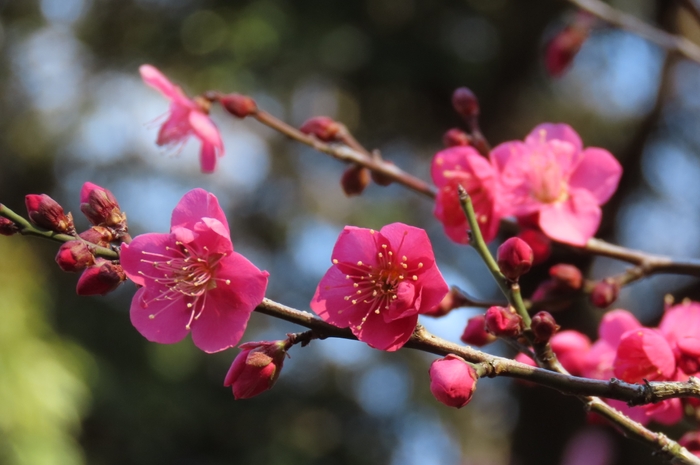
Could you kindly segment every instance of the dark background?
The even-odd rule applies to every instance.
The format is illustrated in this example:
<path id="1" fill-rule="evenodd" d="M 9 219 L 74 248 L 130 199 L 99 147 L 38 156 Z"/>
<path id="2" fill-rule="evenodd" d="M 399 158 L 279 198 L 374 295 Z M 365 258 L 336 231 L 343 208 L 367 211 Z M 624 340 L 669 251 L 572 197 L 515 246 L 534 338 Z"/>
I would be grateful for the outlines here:
<path id="1" fill-rule="evenodd" d="M 24 194 L 47 192 L 75 214 L 79 226 L 87 226 L 78 209 L 80 186 L 88 180 L 112 190 L 129 216 L 132 234 L 168 230 L 171 209 L 185 192 L 197 186 L 216 193 L 227 212 L 236 249 L 271 274 L 268 297 L 304 309 L 327 266 L 335 238 L 345 224 L 377 228 L 397 220 L 427 229 L 446 280 L 486 299 L 497 294 L 484 268 L 471 250 L 448 242 L 433 217 L 431 202 L 398 186 L 368 188 L 363 197 L 347 199 L 337 185 L 344 166 L 250 121 L 232 119 L 216 108 L 212 116 L 223 133 L 226 153 L 215 175 L 199 173 L 196 141 L 170 152 L 155 146 L 157 118 L 167 111 L 167 101 L 139 80 L 138 65 L 152 63 L 192 95 L 211 89 L 249 93 L 267 110 L 297 126 L 310 116 L 325 114 L 344 122 L 363 143 L 418 176 L 428 180 L 430 157 L 441 148 L 441 134 L 460 123 L 449 102 L 453 88 L 467 84 L 481 99 L 483 132 L 493 144 L 524 137 L 539 122 L 568 122 L 582 135 L 585 145 L 606 147 L 626 167 L 619 191 L 606 207 L 599 237 L 652 252 L 697 258 L 700 196 L 700 68 L 630 34 L 599 26 L 587 41 L 569 73 L 556 81 L 546 75 L 542 62 L 544 42 L 574 16 L 566 1 L 474 0 L 452 1 L 388 0 L 206 1 L 202 0 L 0 0 L 0 201 L 22 213 Z M 249 401 L 235 401 L 222 380 L 237 350 L 206 356 L 186 340 L 171 347 L 148 343 L 129 325 L 128 310 L 133 284 L 105 298 L 78 298 L 73 291 L 78 276 L 60 273 L 52 261 L 57 245 L 17 236 L 0 239 L 0 464 L 441 464 L 574 464 L 581 451 L 602 456 L 582 463 L 661 464 L 645 447 L 629 442 L 610 429 L 586 425 L 583 409 L 575 400 L 541 388 L 529 388 L 501 379 L 480 381 L 473 403 L 458 412 L 438 404 L 429 393 L 428 366 L 433 357 L 407 351 L 388 355 L 349 341 L 316 341 L 306 348 L 294 348 L 275 389 Z M 694 280 L 656 276 L 625 289 L 616 305 L 632 310 L 647 325 L 661 317 L 663 293 L 697 298 Z M 700 29 L 675 1 L 614 1 L 615 5 L 660 26 L 696 39 Z M 576 263 L 596 279 L 621 271 L 625 265 L 606 259 L 592 259 L 559 247 L 551 259 L 530 274 L 523 285 L 529 293 L 554 262 Z M 556 316 L 564 328 L 578 328 L 593 337 L 601 314 L 582 300 Z M 281 338 L 298 327 L 254 314 L 244 341 Z M 438 335 L 457 341 L 466 320 L 479 311 L 469 308 L 423 324 Z M 691 425 L 664 429 L 675 439 Z M 488 351 L 510 354 L 497 344 Z"/>

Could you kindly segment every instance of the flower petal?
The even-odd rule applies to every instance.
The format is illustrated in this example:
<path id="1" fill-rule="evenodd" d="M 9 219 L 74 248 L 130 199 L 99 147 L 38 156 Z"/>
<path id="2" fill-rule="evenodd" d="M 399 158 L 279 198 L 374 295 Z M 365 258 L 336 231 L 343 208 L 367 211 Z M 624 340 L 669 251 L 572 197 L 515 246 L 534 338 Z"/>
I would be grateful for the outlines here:
<path id="1" fill-rule="evenodd" d="M 579 189 L 571 189 L 569 200 L 545 205 L 540 209 L 539 225 L 543 232 L 551 238 L 560 242 L 581 246 L 585 245 L 588 240 L 593 237 L 599 226 L 602 214 L 595 198 L 587 190 Z"/>
<path id="2" fill-rule="evenodd" d="M 367 265 L 373 266 L 377 264 L 377 252 L 382 249 L 378 244 L 379 238 L 377 232 L 369 229 L 350 226 L 346 226 L 340 234 L 332 252 L 332 261 L 336 260 L 343 264 L 355 264 L 359 261 Z"/>
<path id="3" fill-rule="evenodd" d="M 168 248 L 174 246 L 174 239 L 170 234 L 154 233 L 150 233 L 136 236 L 130 244 L 122 243 L 120 254 L 120 262 L 129 279 L 138 285 L 142 286 L 146 285 L 147 276 L 160 277 L 163 273 L 153 266 L 152 263 L 154 257 L 173 257 L 173 252 Z M 154 282 L 151 278 L 149 281 Z"/>
<path id="4" fill-rule="evenodd" d="M 212 173 L 215 171 L 217 163 L 216 149 L 213 145 L 206 142 L 202 142 L 202 146 L 200 152 L 200 164 L 202 173 Z"/>
<path id="5" fill-rule="evenodd" d="M 419 276 L 419 282 L 421 287 L 421 291 L 417 300 L 416 298 L 416 307 L 420 313 L 427 313 L 437 308 L 449 291 L 449 288 L 437 266 L 438 265 L 434 265 Z"/>
<path id="6" fill-rule="evenodd" d="M 346 279 L 346 274 L 341 271 L 336 265 L 329 269 L 321 280 L 310 304 L 310 308 L 323 320 L 338 327 L 344 328 L 349 326 L 354 323 L 359 324 L 362 318 L 370 309 L 365 305 L 353 305 L 351 301 L 345 297 L 353 294 L 355 290 L 350 280 Z"/>
<path id="7" fill-rule="evenodd" d="M 189 122 L 195 134 L 203 143 L 207 143 L 222 151 L 221 156 L 223 155 L 223 145 L 220 133 L 218 129 L 209 116 L 199 111 L 191 111 L 189 114 Z"/>
<path id="8" fill-rule="evenodd" d="M 191 313 L 184 298 L 173 300 L 153 300 L 154 296 L 148 288 L 142 288 L 137 291 L 132 300 L 130 311 L 130 318 L 133 325 L 143 336 L 150 341 L 165 344 L 169 344 L 178 342 L 185 338 L 188 332 L 186 326 L 190 318 Z"/>
<path id="9" fill-rule="evenodd" d="M 609 200 L 616 190 L 622 173 L 622 167 L 615 157 L 609 151 L 599 148 L 591 147 L 583 151 L 583 158 L 572 174 L 569 180 L 569 185 L 573 188 L 582 188 L 588 190 L 596 199 L 600 206 Z"/>
<path id="10" fill-rule="evenodd" d="M 434 254 L 430 240 L 425 230 L 397 222 L 384 226 L 379 232 L 389 243 L 396 260 L 401 260 L 402 256 L 407 256 L 408 268 L 410 270 L 419 263 L 423 263 L 422 268 L 426 269 L 434 265 Z"/>
<path id="11" fill-rule="evenodd" d="M 230 231 L 228 223 L 215 195 L 200 188 L 196 188 L 186 193 L 178 203 L 173 211 L 171 219 L 171 227 L 178 226 L 193 229 L 195 224 L 205 217 L 213 218 L 221 222 L 225 226 L 226 231 Z"/>
<path id="12" fill-rule="evenodd" d="M 676 370 L 675 357 L 669 344 L 660 332 L 649 328 L 637 328 L 623 334 L 617 349 L 614 365 L 615 375 L 627 382 L 636 383 L 646 379 L 651 381 L 656 380 L 670 380 Z"/>
<path id="13" fill-rule="evenodd" d="M 411 336 L 417 324 L 418 319 L 418 315 L 414 315 L 389 322 L 385 322 L 381 314 L 377 314 L 371 312 L 361 328 L 352 327 L 353 334 L 357 336 L 359 340 L 366 343 L 370 346 L 380 350 L 395 351 L 402 347 L 408 340 Z"/>
<path id="14" fill-rule="evenodd" d="M 575 130 L 569 125 L 561 123 L 544 123 L 535 127 L 525 139 L 525 144 L 538 144 L 546 141 L 557 140 L 568 142 L 573 145 L 577 152 L 582 150 L 583 147 L 581 138 Z"/>
<path id="15" fill-rule="evenodd" d="M 144 82 L 148 85 L 159 91 L 165 96 L 172 99 L 175 92 L 176 86 L 170 82 L 168 78 L 152 65 L 144 64 L 139 67 L 139 71 Z"/>
<path id="16" fill-rule="evenodd" d="M 622 309 L 616 309 L 606 313 L 602 319 L 599 328 L 599 338 L 607 342 L 612 347 L 616 349 L 623 334 L 631 330 L 641 328 L 642 326 L 633 314 L 626 310 Z"/>

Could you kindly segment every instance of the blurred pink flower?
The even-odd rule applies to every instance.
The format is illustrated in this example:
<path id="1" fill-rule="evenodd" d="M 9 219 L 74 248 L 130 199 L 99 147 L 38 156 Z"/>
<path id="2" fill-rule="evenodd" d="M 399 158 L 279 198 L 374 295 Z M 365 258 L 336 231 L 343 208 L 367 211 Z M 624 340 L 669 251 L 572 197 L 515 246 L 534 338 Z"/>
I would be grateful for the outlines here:
<path id="1" fill-rule="evenodd" d="M 672 307 L 667 310 L 659 325 L 659 329 L 664 335 L 670 344 L 676 358 L 679 368 L 688 375 L 692 375 L 700 371 L 700 303 L 688 301 Z"/>
<path id="2" fill-rule="evenodd" d="M 332 266 L 320 281 L 310 306 L 322 319 L 338 327 L 349 327 L 358 339 L 377 349 L 391 351 L 400 349 L 410 337 L 417 324 L 418 314 L 429 312 L 438 306 L 449 290 L 436 264 L 431 244 L 425 230 L 394 222 L 378 231 L 350 226 L 346 226 L 340 235 L 332 253 Z"/>
<path id="3" fill-rule="evenodd" d="M 497 213 L 496 192 L 496 172 L 491 162 L 483 157 L 472 146 L 457 146 L 440 151 L 433 158 L 431 169 L 431 173 L 433 181 L 439 190 L 437 195 L 434 214 L 443 225 L 446 234 L 453 242 L 468 244 L 468 238 L 467 231 L 469 227 L 460 203 L 457 187 L 461 184 L 471 197 L 475 212 L 485 241 L 489 242 L 495 238 L 498 231 L 501 216 Z"/>
<path id="4" fill-rule="evenodd" d="M 218 129 L 208 115 L 208 106 L 201 104 L 195 99 L 191 99 L 184 94 L 180 87 L 173 84 L 157 69 L 151 65 L 141 65 L 139 69 L 143 81 L 160 92 L 171 101 L 169 119 L 161 126 L 156 143 L 161 146 L 182 146 L 192 134 L 202 142 L 200 154 L 201 171 L 209 174 L 215 170 L 218 156 L 223 156 L 224 150 L 220 134 Z"/>
<path id="5" fill-rule="evenodd" d="M 214 195 L 201 189 L 194 189 L 183 196 L 173 211 L 170 234 L 151 233 L 138 236 L 129 244 L 123 244 L 121 250 L 121 263 L 128 277 L 140 287 L 132 301 L 130 313 L 132 323 L 148 340 L 165 344 L 179 342 L 191 329 L 194 344 L 205 352 L 214 353 L 236 345 L 244 333 L 250 314 L 263 299 L 266 290 L 268 273 L 257 268 L 243 256 L 233 251 L 228 223 Z"/>
<path id="6" fill-rule="evenodd" d="M 581 139 L 569 125 L 544 123 L 538 126 L 527 136 L 524 142 L 516 141 L 503 143 L 492 150 L 491 157 L 499 173 L 499 204 L 504 210 L 501 214 L 522 217 L 538 213 L 537 222 L 542 231 L 551 238 L 561 242 L 582 246 L 596 233 L 601 219 L 600 205 L 604 204 L 616 190 L 622 171 L 620 164 L 607 150 L 596 148 L 583 149 Z"/>

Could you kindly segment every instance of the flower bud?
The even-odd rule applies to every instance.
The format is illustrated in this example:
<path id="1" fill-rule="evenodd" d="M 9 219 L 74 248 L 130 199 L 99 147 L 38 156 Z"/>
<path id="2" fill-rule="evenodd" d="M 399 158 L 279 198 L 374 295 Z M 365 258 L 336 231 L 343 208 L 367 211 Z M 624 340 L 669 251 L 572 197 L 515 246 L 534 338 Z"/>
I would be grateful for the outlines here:
<path id="1" fill-rule="evenodd" d="M 485 329 L 497 337 L 516 337 L 521 334 L 523 324 L 522 319 L 512 308 L 507 308 L 496 306 L 492 306 L 486 311 L 485 318 Z"/>
<path id="2" fill-rule="evenodd" d="M 244 399 L 253 397 L 271 388 L 279 376 L 281 371 L 288 347 L 287 341 L 265 341 L 245 343 L 239 346 L 243 350 L 237 355 L 224 380 L 224 386 L 232 386 L 233 394 L 236 399 Z"/>
<path id="3" fill-rule="evenodd" d="M 358 164 L 353 164 L 345 170 L 341 178 L 341 185 L 345 195 L 349 197 L 352 196 L 360 195 L 369 184 L 370 180 L 370 173 L 368 169 Z"/>
<path id="4" fill-rule="evenodd" d="M 541 232 L 535 229 L 523 229 L 516 237 L 520 238 L 530 246 L 533 252 L 533 258 L 534 256 L 533 264 L 538 264 L 547 260 L 551 254 L 551 240 Z"/>
<path id="5" fill-rule="evenodd" d="M 73 234 L 75 231 L 72 216 L 69 212 L 66 216 L 63 208 L 53 199 L 49 196 L 45 194 L 35 195 L 37 194 L 30 194 L 25 197 L 25 202 L 29 218 L 35 225 L 56 232 L 68 234 Z"/>
<path id="6" fill-rule="evenodd" d="M 594 306 L 601 308 L 605 308 L 612 304 L 618 297 L 620 286 L 614 279 L 604 279 L 596 284 L 591 293 L 590 298 Z"/>
<path id="7" fill-rule="evenodd" d="M 332 118 L 324 116 L 319 116 L 308 119 L 300 128 L 300 131 L 306 134 L 313 135 L 319 140 L 328 142 L 336 140 L 338 134 L 342 128 L 341 124 L 333 120 Z"/>
<path id="8" fill-rule="evenodd" d="M 110 243 L 116 239 L 115 235 L 113 230 L 109 228 L 101 226 L 94 226 L 89 229 L 79 234 L 82 239 L 90 243 L 105 247 L 109 246 Z"/>
<path id="9" fill-rule="evenodd" d="M 560 328 L 551 314 L 545 311 L 540 311 L 532 317 L 531 326 L 532 331 L 535 337 L 535 343 L 544 343 L 549 342 L 552 337 Z"/>
<path id="10" fill-rule="evenodd" d="M 66 242 L 60 247 L 55 259 L 60 268 L 64 271 L 69 272 L 78 272 L 84 270 L 86 267 L 91 266 L 95 263 L 95 258 L 89 246 L 86 242 L 78 240 Z"/>
<path id="11" fill-rule="evenodd" d="M 497 261 L 500 271 L 510 280 L 515 281 L 521 276 L 529 271 L 533 263 L 534 259 L 533 251 L 527 243 L 521 239 L 514 237 L 505 241 L 497 250 Z"/>
<path id="12" fill-rule="evenodd" d="M 471 399 L 476 388 L 478 377 L 476 370 L 462 358 L 449 353 L 446 357 L 434 361 L 431 365 L 429 371 L 429 375 L 431 380 L 430 389 L 435 398 L 440 402 L 450 407 L 461 408 L 468 404 Z"/>
<path id="13" fill-rule="evenodd" d="M 83 186 L 80 194 L 81 210 L 93 225 L 113 227 L 119 229 L 126 229 L 126 215 L 121 211 L 117 201 L 111 192 L 106 189 L 89 182 L 86 182 Z"/>
<path id="14" fill-rule="evenodd" d="M 474 93 L 468 87 L 460 87 L 455 90 L 452 96 L 452 103 L 455 110 L 458 114 L 466 118 L 475 117 L 479 115 L 480 111 L 478 100 Z"/>
<path id="15" fill-rule="evenodd" d="M 88 296 L 89 295 L 104 295 L 115 290 L 126 278 L 126 276 L 121 265 L 115 264 L 108 260 L 98 259 L 96 264 L 85 269 L 78 281 L 76 291 L 78 295 Z"/>
<path id="16" fill-rule="evenodd" d="M 425 313 L 421 312 L 424 315 L 437 318 L 446 315 L 455 309 L 465 306 L 468 302 L 467 300 L 457 288 L 453 287 L 443 299 L 439 305 L 434 309 Z"/>
<path id="17" fill-rule="evenodd" d="M 568 290 L 575 291 L 581 289 L 583 283 L 583 279 L 581 271 L 573 265 L 565 264 L 557 264 L 550 268 L 549 273 L 552 278 L 557 284 L 558 289 L 562 291 Z"/>
<path id="18" fill-rule="evenodd" d="M 372 180 L 378 185 L 383 186 L 388 186 L 394 182 L 392 178 L 384 174 L 372 170 L 371 175 Z M 394 165 L 394 163 L 385 159 L 384 162 L 385 164 Z"/>
<path id="19" fill-rule="evenodd" d="M 4 217 L 0 217 L 0 235 L 9 236 L 13 235 L 19 232 L 19 227 L 12 221 Z"/>
<path id="20" fill-rule="evenodd" d="M 257 111 L 257 104 L 251 97 L 236 93 L 219 96 L 219 101 L 223 108 L 230 113 L 239 118 L 244 118 L 253 114 Z"/>
<path id="21" fill-rule="evenodd" d="M 467 146 L 471 145 L 471 137 L 463 131 L 457 128 L 452 128 L 446 132 L 443 136 L 443 143 L 446 147 L 463 146 Z"/>
<path id="22" fill-rule="evenodd" d="M 549 75 L 553 77 L 559 77 L 569 68 L 578 52 L 588 36 L 588 29 L 577 24 L 573 24 L 564 28 L 551 39 L 546 45 L 545 58 L 545 66 Z"/>
<path id="23" fill-rule="evenodd" d="M 479 315 L 469 319 L 462 335 L 460 338 L 464 343 L 472 346 L 481 347 L 493 342 L 498 338 L 485 330 L 485 315 Z"/>

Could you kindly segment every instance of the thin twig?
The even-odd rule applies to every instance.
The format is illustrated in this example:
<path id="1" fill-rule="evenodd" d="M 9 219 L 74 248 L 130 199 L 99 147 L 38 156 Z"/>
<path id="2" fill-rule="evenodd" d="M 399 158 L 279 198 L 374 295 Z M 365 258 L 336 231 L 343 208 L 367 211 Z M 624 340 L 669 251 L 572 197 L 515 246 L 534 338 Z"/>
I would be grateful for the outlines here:
<path id="1" fill-rule="evenodd" d="M 671 34 L 648 24 L 634 16 L 618 10 L 599 0 L 567 0 L 572 4 L 581 9 L 588 12 L 611 25 L 634 33 L 657 44 L 668 51 L 673 53 L 677 53 L 693 61 L 700 63 L 700 48 L 692 42 L 684 37 Z"/>

